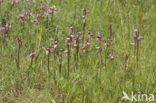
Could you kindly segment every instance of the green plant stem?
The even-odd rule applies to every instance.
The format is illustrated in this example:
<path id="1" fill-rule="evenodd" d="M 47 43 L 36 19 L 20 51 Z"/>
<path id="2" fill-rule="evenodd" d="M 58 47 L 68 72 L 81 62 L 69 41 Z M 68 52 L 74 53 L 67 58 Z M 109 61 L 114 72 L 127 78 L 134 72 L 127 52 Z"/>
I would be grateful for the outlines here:
<path id="1" fill-rule="evenodd" d="M 59 71 L 61 75 L 62 67 L 62 61 L 60 61 L 59 67 Z M 61 60 L 62 58 L 62 53 L 61 55 Z"/>
<path id="2" fill-rule="evenodd" d="M 77 12 L 76 14 L 77 5 L 77 1 L 75 0 L 74 11 L 74 17 L 73 15 L 74 19 L 75 20 L 76 20 Z"/>
<path id="3" fill-rule="evenodd" d="M 46 20 L 47 18 L 47 23 L 46 27 L 48 28 L 49 25 L 48 14 L 47 16 Z"/>
<path id="4" fill-rule="evenodd" d="M 29 68 L 29 69 L 32 68 L 33 60 L 33 58 L 31 58 L 31 62 Z"/>
<path id="5" fill-rule="evenodd" d="M 52 33 L 54 30 L 54 25 L 53 27 L 54 22 L 53 18 L 54 14 L 53 10 L 52 13 L 51 19 L 52 27 Z"/>
<path id="6" fill-rule="evenodd" d="M 85 34 L 85 33 L 86 21 L 83 25 L 83 30 L 82 37 L 83 35 L 82 40 L 82 46 L 84 44 Z M 86 20 L 86 19 L 85 18 L 85 20 Z"/>
<path id="7" fill-rule="evenodd" d="M 69 74 L 70 70 L 70 46 L 68 44 L 68 68 L 67 66 L 68 70 L 68 78 L 70 74 L 70 72 Z"/>
<path id="8" fill-rule="evenodd" d="M 77 46 L 76 51 L 76 64 L 78 68 L 79 56 L 79 40 L 76 41 Z"/>
<path id="9" fill-rule="evenodd" d="M 1 7 L 1 3 L 0 5 L 0 21 L 1 19 L 2 14 Z"/>
<path id="10" fill-rule="evenodd" d="M 133 91 L 135 88 L 135 73 L 136 65 L 135 67 L 136 63 L 136 59 L 135 61 L 136 57 L 136 46 L 134 49 L 134 56 L 133 60 L 134 64 L 133 63 L 134 67 L 132 70 L 133 82 L 132 86 L 133 84 Z"/>
<path id="11" fill-rule="evenodd" d="M 137 41 L 137 45 L 136 52 L 136 68 L 138 69 L 139 56 L 139 41 Z"/>
<path id="12" fill-rule="evenodd" d="M 18 55 L 17 64 L 18 68 L 20 68 L 20 47 L 21 47 L 19 43 L 18 51 Z"/>
<path id="13" fill-rule="evenodd" d="M 59 71 L 61 75 L 62 65 L 62 61 L 59 65 Z"/>
<path id="14" fill-rule="evenodd" d="M 48 74 L 50 71 L 50 60 L 49 62 L 50 55 L 48 53 Z"/>
<path id="15" fill-rule="evenodd" d="M 102 51 L 101 40 L 100 42 L 100 49 L 101 47 L 100 54 L 100 67 L 101 65 L 100 69 L 101 69 L 103 60 L 102 59 Z M 100 71 L 101 73 L 101 70 Z"/>
<path id="16" fill-rule="evenodd" d="M 107 47 L 106 45 L 105 52 L 105 68 L 106 70 L 107 62 Z"/>

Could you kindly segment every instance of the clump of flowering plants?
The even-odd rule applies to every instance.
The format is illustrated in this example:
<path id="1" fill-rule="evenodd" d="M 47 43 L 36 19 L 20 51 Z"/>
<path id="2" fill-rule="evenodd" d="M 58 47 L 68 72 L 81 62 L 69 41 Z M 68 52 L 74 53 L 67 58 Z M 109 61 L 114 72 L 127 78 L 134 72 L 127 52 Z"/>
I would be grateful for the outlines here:
<path id="1" fill-rule="evenodd" d="M 155 15 L 153 11 L 155 7 L 149 0 L 144 0 L 139 6 L 139 0 L 132 2 L 121 2 L 122 0 L 115 2 L 112 0 L 84 0 L 83 2 L 79 0 L 0 0 L 0 70 L 0 101 L 6 103 L 22 102 L 45 103 L 53 102 L 60 103 L 105 103 L 122 102 L 117 94 L 122 90 L 133 90 L 136 94 L 136 89 L 144 92 L 153 93 L 155 88 L 153 84 L 155 79 L 154 70 L 155 64 L 155 29 L 152 28 L 155 26 L 152 15 Z M 130 30 L 134 27 L 140 27 L 140 32 L 137 28 L 134 32 L 134 36 L 130 39 Z M 141 33 L 147 34 L 142 36 L 146 37 L 146 40 L 140 41 L 142 40 Z M 24 94 L 26 94 L 28 98 L 25 99 Z M 141 43 L 145 43 L 144 44 L 142 49 Z M 126 46 L 130 44 L 133 47 Z M 151 8 L 147 8 L 150 4 Z M 29 55 L 29 59 L 25 57 Z M 55 3 L 57 7 L 54 6 Z M 136 14 L 132 16 L 131 14 Z M 40 99 L 35 99 L 37 97 Z"/>
<path id="2" fill-rule="evenodd" d="M 0 21 L 0 35 L 1 37 L 3 33 L 5 37 L 6 35 L 7 37 L 8 31 L 9 33 L 10 29 L 12 29 L 12 26 L 10 24 L 6 23 L 6 25 L 2 26 L 2 23 Z"/>
<path id="3" fill-rule="evenodd" d="M 20 14 L 17 18 L 20 22 L 22 25 L 28 17 L 26 13 L 22 14 Z"/>
<path id="4" fill-rule="evenodd" d="M 54 13 L 59 11 L 58 10 L 58 8 L 57 10 L 55 5 L 54 5 L 52 6 L 46 10 L 47 19 L 47 23 L 49 26 L 49 20 L 48 19 L 50 15 L 51 17 L 51 22 L 50 20 L 51 25 L 50 25 L 54 31 L 54 27 L 53 29 L 54 25 Z"/>

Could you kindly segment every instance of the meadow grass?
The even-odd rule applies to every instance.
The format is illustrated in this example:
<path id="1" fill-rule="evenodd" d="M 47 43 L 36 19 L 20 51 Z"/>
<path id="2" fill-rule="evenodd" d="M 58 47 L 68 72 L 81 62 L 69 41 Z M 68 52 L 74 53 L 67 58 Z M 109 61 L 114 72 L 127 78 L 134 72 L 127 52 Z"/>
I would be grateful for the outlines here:
<path id="1" fill-rule="evenodd" d="M 156 0 L 73 0 L 33 0 L 31 1 L 21 0 L 13 5 L 11 5 L 12 0 L 5 0 L 0 6 L 0 20 L 1 24 L 0 27 L 4 27 L 7 23 L 12 26 L 6 33 L 1 29 L 0 36 L 0 103 L 128 103 L 129 101 L 122 100 L 123 91 L 131 95 L 131 91 L 145 93 L 156 93 L 156 34 Z M 134 47 L 129 44 L 134 42 L 134 31 L 135 29 L 139 30 L 139 35 L 145 38 L 139 42 L 139 51 L 137 54 Z M 70 47 L 73 43 L 78 45 L 78 42 L 71 42 L 72 38 L 69 33 L 70 27 L 73 27 L 72 35 L 75 37 L 81 32 L 81 38 L 84 34 L 84 40 L 79 40 L 79 49 Z M 52 7 L 58 10 L 52 10 L 48 16 L 46 14 L 48 8 Z M 26 13 L 26 17 L 24 18 L 17 19 L 18 15 Z M 97 42 L 98 31 L 102 35 L 101 40 Z M 94 36 L 88 39 L 89 41 L 85 41 L 88 37 L 88 31 Z M 83 8 L 90 12 L 83 15 Z M 83 16 L 85 16 L 85 32 L 84 27 Z M 83 52 L 83 46 L 82 41 L 84 43 L 86 42 Z M 16 39 L 19 38 L 22 42 L 22 44 Z M 108 28 L 111 24 L 112 31 Z M 68 36 L 69 41 L 65 42 Z M 110 32 L 112 32 L 112 36 L 110 38 Z M 55 39 L 50 41 L 51 37 Z M 67 50 L 71 52 L 64 53 Z M 45 11 L 42 7 L 45 7 Z M 34 52 L 34 54 L 29 55 Z"/>

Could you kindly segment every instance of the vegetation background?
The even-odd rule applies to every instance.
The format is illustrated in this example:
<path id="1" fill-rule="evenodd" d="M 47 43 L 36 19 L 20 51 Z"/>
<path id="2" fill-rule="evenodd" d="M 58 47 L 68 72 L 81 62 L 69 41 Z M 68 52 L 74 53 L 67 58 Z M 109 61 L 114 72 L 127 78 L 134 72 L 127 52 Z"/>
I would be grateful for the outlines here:
<path id="1" fill-rule="evenodd" d="M 4 27 L 7 23 L 11 25 L 11 29 L 4 33 L 1 28 L 0 37 L 0 103 L 122 103 L 129 102 L 121 100 L 123 90 L 130 95 L 131 91 L 145 93 L 156 93 L 156 18 L 156 0 L 50 0 L 19 0 L 19 2 L 12 4 L 13 0 L 0 0 L 1 3 L 0 8 L 0 20 L 1 24 L 0 27 Z M 92 33 L 94 38 L 96 38 L 99 31 L 102 35 L 102 39 L 107 41 L 109 37 L 109 30 L 107 29 L 108 25 L 112 24 L 112 29 L 114 33 L 112 39 L 114 43 L 108 50 L 108 52 L 102 51 L 102 55 L 99 57 L 99 52 L 94 49 L 98 46 L 98 44 L 95 39 L 90 41 L 90 49 L 87 54 L 83 54 L 80 49 L 78 66 L 75 65 L 76 62 L 74 57 L 75 53 L 74 49 L 71 50 L 70 67 L 70 76 L 66 78 L 67 66 L 67 55 L 63 53 L 62 64 L 62 73 L 59 72 L 59 54 L 56 53 L 56 58 L 52 57 L 55 55 L 50 55 L 50 71 L 48 71 L 46 49 L 49 47 L 50 39 L 55 38 L 58 42 L 57 48 L 67 50 L 65 39 L 69 36 L 69 29 L 72 25 L 74 28 L 74 37 L 79 32 L 83 32 L 83 7 L 90 12 L 86 16 L 86 27 L 85 38 L 87 38 L 88 30 Z M 136 68 L 136 64 L 134 52 L 135 48 L 129 45 L 133 42 L 135 28 L 139 30 L 140 34 L 144 39 L 139 44 L 138 65 Z M 54 7 L 59 10 L 52 15 L 48 15 L 49 19 L 44 11 L 42 15 L 42 6 L 47 8 Z M 16 18 L 20 15 L 25 13 L 32 13 L 33 14 L 22 23 Z M 18 68 L 18 42 L 14 39 L 18 37 L 22 40 L 22 45 L 20 49 L 20 63 Z M 31 59 L 28 55 L 34 51 L 36 52 L 32 65 L 31 64 Z M 110 53 L 112 49 L 114 53 L 114 61 L 110 62 Z M 103 63 L 107 58 L 106 66 L 99 64 L 100 58 L 103 58 Z M 39 19 L 40 13 L 41 15 L 41 19 Z M 104 49 L 104 44 L 102 46 Z"/>

